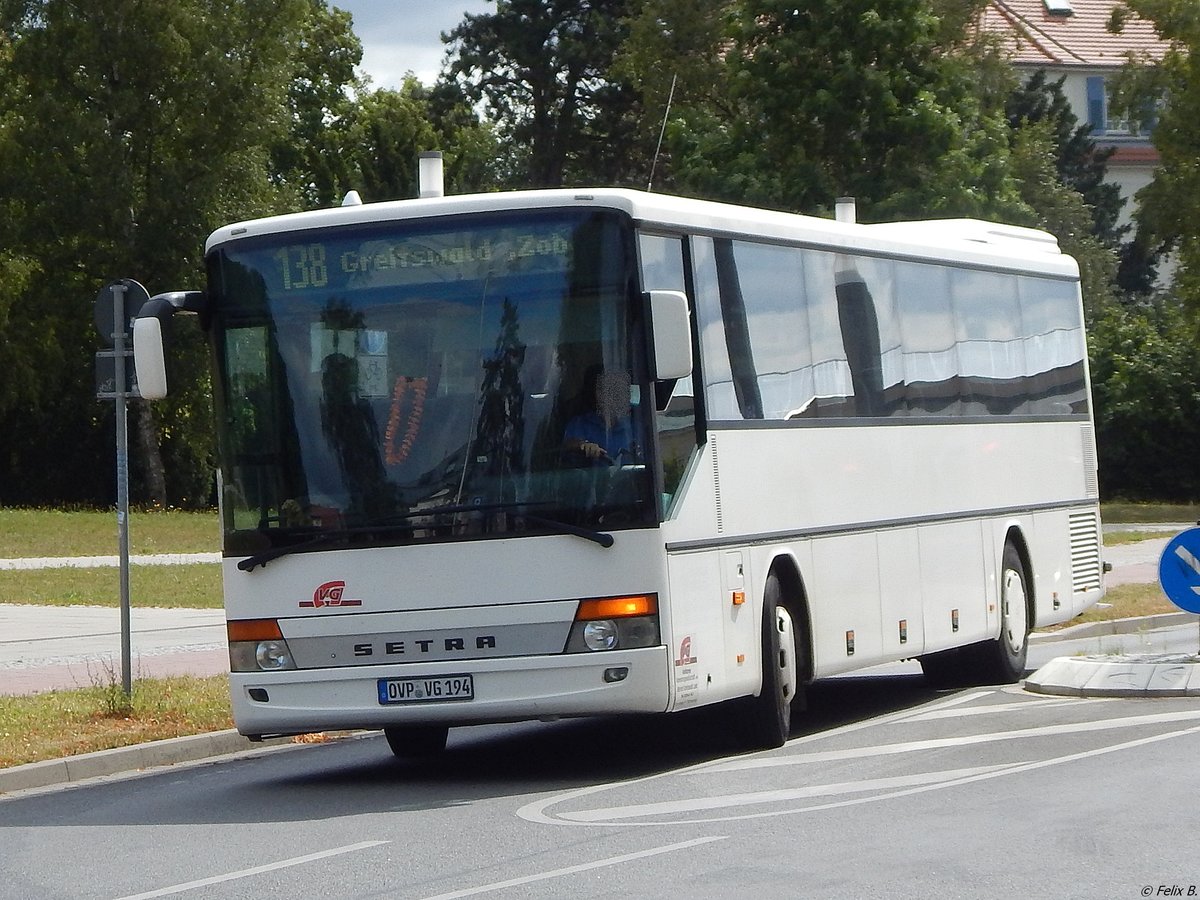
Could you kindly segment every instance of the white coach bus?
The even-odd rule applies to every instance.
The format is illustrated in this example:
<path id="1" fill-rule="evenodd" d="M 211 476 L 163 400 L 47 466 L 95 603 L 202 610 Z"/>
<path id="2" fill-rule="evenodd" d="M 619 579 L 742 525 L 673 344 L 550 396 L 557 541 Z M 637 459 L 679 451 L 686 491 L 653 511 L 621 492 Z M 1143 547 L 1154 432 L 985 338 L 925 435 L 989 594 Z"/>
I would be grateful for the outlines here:
<path id="1" fill-rule="evenodd" d="M 451 725 L 608 714 L 670 712 L 719 703 L 756 747 L 781 745 L 811 680 L 889 661 L 916 658 L 936 681 L 1014 682 L 1024 674 L 1029 629 L 1071 619 L 1103 595 L 1097 473 L 1078 268 L 1047 233 L 969 220 L 863 225 L 624 190 L 498 193 L 361 204 L 241 223 L 218 229 L 206 243 L 207 290 L 157 296 L 134 323 L 137 378 L 147 398 L 166 394 L 161 323 L 180 308 L 199 313 L 212 345 L 233 711 L 239 731 L 252 737 L 333 729 L 383 729 L 397 756 L 440 752 Z"/>

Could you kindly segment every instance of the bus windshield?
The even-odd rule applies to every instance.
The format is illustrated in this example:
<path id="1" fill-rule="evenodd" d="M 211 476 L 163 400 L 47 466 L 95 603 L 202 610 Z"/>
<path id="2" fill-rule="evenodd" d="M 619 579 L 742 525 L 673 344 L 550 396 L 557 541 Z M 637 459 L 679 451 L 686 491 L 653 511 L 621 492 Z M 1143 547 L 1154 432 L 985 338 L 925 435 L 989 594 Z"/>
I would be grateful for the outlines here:
<path id="1" fill-rule="evenodd" d="M 390 222 L 252 237 L 216 247 L 208 260 L 217 385 L 223 519 L 228 556 L 339 543 L 356 546 L 615 529 L 651 525 L 657 521 L 650 400 L 640 304 L 631 302 L 636 287 L 629 223 L 613 212 L 557 210 Z"/>

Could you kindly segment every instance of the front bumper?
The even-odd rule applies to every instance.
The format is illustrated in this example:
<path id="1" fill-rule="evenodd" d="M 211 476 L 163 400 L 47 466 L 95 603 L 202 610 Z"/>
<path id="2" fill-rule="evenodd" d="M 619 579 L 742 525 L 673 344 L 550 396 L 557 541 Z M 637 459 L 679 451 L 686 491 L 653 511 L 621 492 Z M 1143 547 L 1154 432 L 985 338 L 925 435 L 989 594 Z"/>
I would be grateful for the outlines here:
<path id="1" fill-rule="evenodd" d="M 466 660 L 450 662 L 240 673 L 230 675 L 234 719 L 239 733 L 251 736 L 354 729 L 372 729 L 411 724 L 465 725 L 550 718 L 666 711 L 669 699 L 669 660 L 665 646 L 583 654 Z M 474 681 L 474 699 L 387 705 L 379 703 L 378 683 L 381 678 L 470 674 Z M 605 681 L 605 671 L 626 668 L 628 673 L 620 681 Z"/>

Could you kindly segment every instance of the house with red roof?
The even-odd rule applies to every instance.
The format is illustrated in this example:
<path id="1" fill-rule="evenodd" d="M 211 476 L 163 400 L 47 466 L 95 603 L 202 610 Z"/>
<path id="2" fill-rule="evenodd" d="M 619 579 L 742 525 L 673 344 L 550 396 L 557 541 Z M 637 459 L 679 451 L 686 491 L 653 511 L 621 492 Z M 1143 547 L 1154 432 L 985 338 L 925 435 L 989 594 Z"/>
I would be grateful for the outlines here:
<path id="1" fill-rule="evenodd" d="M 1124 6 L 1119 0 L 990 0 L 980 23 L 984 30 L 997 36 L 1015 68 L 1030 75 L 1044 69 L 1048 82 L 1064 77 L 1063 90 L 1079 122 L 1090 124 L 1097 147 L 1115 149 L 1108 161 L 1108 179 L 1118 185 L 1126 202 L 1121 219 L 1124 224 L 1130 220 L 1135 192 L 1150 182 L 1159 158 L 1148 131 L 1126 121 L 1109 108 L 1112 78 L 1131 60 L 1159 61 L 1169 47 L 1150 23 L 1129 12 L 1119 30 L 1113 29 L 1114 11 Z"/>

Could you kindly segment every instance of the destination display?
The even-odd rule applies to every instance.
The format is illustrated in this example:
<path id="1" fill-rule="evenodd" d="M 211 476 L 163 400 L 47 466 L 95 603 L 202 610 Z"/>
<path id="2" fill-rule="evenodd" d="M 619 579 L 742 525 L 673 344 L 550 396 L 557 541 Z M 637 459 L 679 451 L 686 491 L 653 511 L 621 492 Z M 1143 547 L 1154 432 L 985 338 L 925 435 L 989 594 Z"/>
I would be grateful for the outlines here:
<path id="1" fill-rule="evenodd" d="M 286 293 L 313 291 L 341 285 L 367 286 L 397 280 L 411 280 L 411 274 L 453 280 L 482 278 L 498 268 L 503 271 L 527 262 L 547 271 L 565 271 L 570 265 L 573 244 L 570 226 L 557 222 L 540 229 L 524 223 L 520 229 L 487 228 L 476 231 L 398 235 L 352 242 L 345 239 L 306 242 L 279 246 L 271 255 L 273 282 Z"/>

